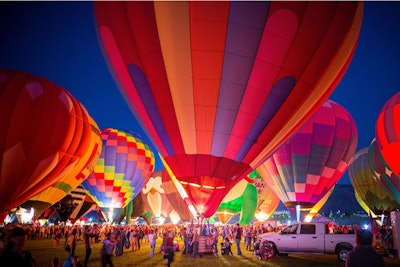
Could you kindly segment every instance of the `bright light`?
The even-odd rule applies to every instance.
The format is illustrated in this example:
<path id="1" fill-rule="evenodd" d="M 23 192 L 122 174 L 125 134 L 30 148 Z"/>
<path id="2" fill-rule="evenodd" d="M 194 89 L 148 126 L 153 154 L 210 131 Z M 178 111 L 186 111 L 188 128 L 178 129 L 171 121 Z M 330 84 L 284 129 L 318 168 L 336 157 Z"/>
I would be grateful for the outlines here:
<path id="1" fill-rule="evenodd" d="M 173 224 L 177 224 L 179 222 L 180 218 L 179 214 L 174 210 L 169 214 L 169 216 Z"/>
<path id="2" fill-rule="evenodd" d="M 299 222 L 300 220 L 300 210 L 301 206 L 300 205 L 296 205 L 296 221 Z"/>
<path id="3" fill-rule="evenodd" d="M 268 214 L 265 213 L 261 211 L 259 213 L 258 211 L 255 215 L 255 217 L 258 221 L 262 222 L 267 221 L 269 217 Z"/>
<path id="4" fill-rule="evenodd" d="M 162 225 L 164 222 L 166 218 L 164 217 L 159 217 L 158 219 L 159 225 Z"/>
<path id="5" fill-rule="evenodd" d="M 113 214 L 113 213 L 111 210 L 109 213 L 108 211 L 108 216 L 109 222 L 112 222 Z"/>
<path id="6" fill-rule="evenodd" d="M 311 215 L 307 215 L 304 220 L 304 222 L 311 222 L 311 221 L 313 217 Z"/>
<path id="7" fill-rule="evenodd" d="M 368 223 L 367 225 L 366 223 L 363 227 L 363 229 L 368 229 L 369 227 Z"/>

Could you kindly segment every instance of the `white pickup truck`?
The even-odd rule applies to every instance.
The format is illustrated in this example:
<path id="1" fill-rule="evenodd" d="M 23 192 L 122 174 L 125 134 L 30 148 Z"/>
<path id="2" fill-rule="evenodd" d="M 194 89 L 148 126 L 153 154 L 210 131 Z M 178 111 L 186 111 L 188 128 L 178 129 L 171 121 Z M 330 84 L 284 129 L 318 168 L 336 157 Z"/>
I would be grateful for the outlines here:
<path id="1" fill-rule="evenodd" d="M 257 237 L 260 243 L 272 245 L 272 256 L 278 255 L 296 254 L 336 254 L 341 261 L 346 261 L 348 253 L 352 250 L 355 245 L 355 234 L 329 234 L 328 225 L 324 223 L 301 223 L 297 222 L 290 225 L 277 232 L 271 232 L 258 235 Z"/>

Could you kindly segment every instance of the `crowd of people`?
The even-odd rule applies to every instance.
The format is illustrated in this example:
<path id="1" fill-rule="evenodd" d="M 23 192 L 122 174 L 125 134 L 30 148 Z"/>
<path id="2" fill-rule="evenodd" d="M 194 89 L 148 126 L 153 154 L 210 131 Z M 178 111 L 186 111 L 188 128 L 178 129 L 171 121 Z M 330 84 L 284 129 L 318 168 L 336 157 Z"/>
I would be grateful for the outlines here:
<path id="1" fill-rule="evenodd" d="M 67 254 L 64 262 L 55 257 L 53 266 L 73 267 L 80 266 L 87 267 L 92 251 L 92 244 L 102 242 L 101 257 L 101 266 L 113 266 L 112 257 L 123 255 L 124 250 L 139 251 L 143 243 L 148 243 L 150 247 L 149 257 L 154 257 L 157 237 L 163 240 L 159 250 L 164 254 L 169 267 L 174 260 L 175 252 L 180 250 L 177 239 L 183 242 L 182 255 L 188 255 L 194 258 L 202 255 L 203 251 L 199 251 L 199 244 L 201 237 L 205 242 L 205 247 L 210 248 L 215 255 L 219 254 L 218 245 L 221 244 L 221 254 L 233 255 L 231 248 L 234 242 L 236 249 L 236 255 L 243 255 L 239 245 L 243 241 L 247 250 L 252 250 L 257 235 L 268 232 L 281 230 L 279 228 L 275 228 L 268 224 L 262 224 L 255 226 L 226 225 L 218 227 L 208 224 L 197 225 L 192 223 L 185 225 L 154 225 L 150 226 L 132 225 L 103 225 L 69 226 L 65 225 L 37 226 L 30 225 L 14 228 L 7 237 L 7 245 L 3 251 L 0 266 L 36 266 L 29 252 L 23 250 L 26 239 L 36 240 L 41 239 L 54 239 L 54 249 L 63 246 Z M 383 226 L 379 230 L 379 237 L 387 255 L 393 255 L 393 240 L 391 227 Z M 341 226 L 327 224 L 327 232 L 334 234 L 347 234 L 356 233 L 361 229 L 353 226 Z M 85 256 L 82 264 L 75 252 L 77 242 L 83 242 L 85 246 Z M 11 263 L 11 265 L 7 265 L 6 262 Z"/>

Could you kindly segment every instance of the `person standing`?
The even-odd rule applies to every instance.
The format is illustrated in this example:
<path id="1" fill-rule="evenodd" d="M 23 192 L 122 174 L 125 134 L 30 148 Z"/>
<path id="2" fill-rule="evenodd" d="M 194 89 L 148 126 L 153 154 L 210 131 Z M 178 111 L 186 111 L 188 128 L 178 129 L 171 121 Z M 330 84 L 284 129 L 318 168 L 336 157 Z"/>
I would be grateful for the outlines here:
<path id="1" fill-rule="evenodd" d="M 93 229 L 89 226 L 88 225 L 85 229 L 84 237 L 85 249 L 85 254 L 84 267 L 86 267 L 88 266 L 88 262 L 92 251 L 92 238 L 96 235 Z"/>
<path id="2" fill-rule="evenodd" d="M 68 256 L 66 260 L 63 265 L 63 267 L 69 267 L 72 262 L 72 258 L 75 254 L 76 244 L 76 238 L 77 230 L 78 229 L 74 228 L 71 233 L 68 237 L 66 241 L 66 245 L 65 249 L 68 253 Z"/>
<path id="3" fill-rule="evenodd" d="M 215 255 L 218 255 L 218 242 L 219 234 L 218 229 L 219 228 L 215 227 L 212 229 L 213 239 L 213 246 Z"/>
<path id="4" fill-rule="evenodd" d="M 195 230 L 194 228 L 193 233 L 191 244 L 193 253 L 192 254 L 194 259 L 197 256 L 195 255 L 200 255 L 199 252 L 199 234 L 196 228 Z"/>
<path id="5" fill-rule="evenodd" d="M 112 267 L 114 266 L 111 259 L 113 254 L 113 252 L 115 245 L 116 242 L 115 241 L 114 236 L 115 235 L 110 232 L 109 232 L 103 242 L 103 246 L 104 250 L 102 254 L 101 261 L 102 259 L 102 267 L 104 267 L 108 264 Z"/>
<path id="6" fill-rule="evenodd" d="M 182 254 L 183 255 L 187 254 L 187 249 L 188 243 L 187 245 L 188 240 L 187 231 L 186 232 L 186 227 L 184 227 L 181 235 L 183 239 L 184 243 Z"/>
<path id="7" fill-rule="evenodd" d="M 362 229 L 357 231 L 356 236 L 356 246 L 349 254 L 346 261 L 346 267 L 384 267 L 385 265 L 384 261 L 383 256 L 376 252 L 376 251 L 372 245 L 373 240 L 373 236 L 372 232 L 366 229 Z"/>
<path id="8" fill-rule="evenodd" d="M 152 229 L 151 228 L 150 232 L 147 237 L 151 250 L 150 253 L 150 258 L 154 256 L 154 252 L 156 244 L 156 235 L 154 234 L 154 230 Z"/>
<path id="9" fill-rule="evenodd" d="M 174 252 L 175 254 L 174 247 L 174 242 L 173 244 L 174 238 L 174 232 L 171 230 L 170 229 L 166 235 L 165 240 L 165 244 L 167 251 L 168 254 L 167 255 L 168 262 L 167 266 L 170 267 L 170 266 L 174 259 Z"/>
<path id="10" fill-rule="evenodd" d="M 240 242 L 242 237 L 243 231 L 238 222 L 237 225 L 234 239 L 237 247 L 237 255 L 242 255 L 242 253 L 240 247 Z"/>

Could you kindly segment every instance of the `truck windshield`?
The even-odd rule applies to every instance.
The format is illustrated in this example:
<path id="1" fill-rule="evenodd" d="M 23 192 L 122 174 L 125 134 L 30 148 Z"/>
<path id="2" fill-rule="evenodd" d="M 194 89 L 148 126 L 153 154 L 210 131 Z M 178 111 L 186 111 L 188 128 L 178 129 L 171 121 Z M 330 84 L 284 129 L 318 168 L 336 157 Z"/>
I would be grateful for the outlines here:
<path id="1" fill-rule="evenodd" d="M 292 224 L 294 225 L 291 225 L 285 228 L 280 232 L 283 234 L 296 234 L 297 232 L 298 225 L 296 224 Z"/>

